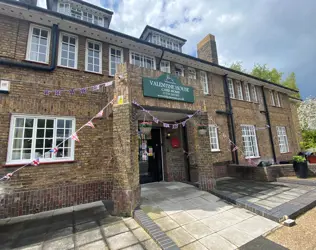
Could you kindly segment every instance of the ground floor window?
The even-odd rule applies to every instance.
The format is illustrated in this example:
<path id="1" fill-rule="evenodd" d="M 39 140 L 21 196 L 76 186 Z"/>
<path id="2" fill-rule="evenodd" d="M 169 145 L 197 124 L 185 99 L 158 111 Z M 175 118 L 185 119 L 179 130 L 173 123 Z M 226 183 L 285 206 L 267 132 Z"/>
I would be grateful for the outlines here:
<path id="1" fill-rule="evenodd" d="M 9 144 L 8 152 L 7 163 L 28 163 L 31 159 L 38 158 L 42 159 L 41 162 L 45 162 L 67 160 L 74 160 L 74 142 L 70 139 L 66 140 L 65 142 L 58 146 L 58 151 L 56 154 L 48 151 L 55 147 L 74 132 L 75 128 L 75 118 L 60 118 L 50 117 L 19 115 L 13 115 L 11 121 Z"/>
<path id="2" fill-rule="evenodd" d="M 277 131 L 278 139 L 279 143 L 280 153 L 287 153 L 289 152 L 288 137 L 287 139 L 286 128 L 284 127 L 276 127 Z"/>
<path id="3" fill-rule="evenodd" d="M 211 143 L 211 151 L 219 151 L 220 149 L 219 150 L 218 134 L 217 126 L 213 125 L 209 125 L 210 145 Z"/>
<path id="4" fill-rule="evenodd" d="M 251 125 L 243 125 L 241 126 L 242 132 L 242 136 L 244 151 L 246 159 L 247 158 L 252 158 L 259 157 L 259 154 L 257 141 L 255 129 L 255 126 Z"/>

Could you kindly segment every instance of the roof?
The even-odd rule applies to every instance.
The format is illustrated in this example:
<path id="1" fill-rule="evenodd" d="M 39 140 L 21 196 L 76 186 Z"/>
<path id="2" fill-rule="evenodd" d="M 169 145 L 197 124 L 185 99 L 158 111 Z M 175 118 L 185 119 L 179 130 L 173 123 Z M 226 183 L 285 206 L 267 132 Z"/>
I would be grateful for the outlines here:
<path id="1" fill-rule="evenodd" d="M 144 39 L 143 36 L 144 35 L 146 31 L 150 31 L 150 30 L 158 32 L 174 38 L 180 40 L 185 43 L 187 40 L 174 35 L 161 30 L 148 25 L 147 24 L 143 31 L 140 37 L 140 39 Z"/>
<path id="2" fill-rule="evenodd" d="M 82 20 L 66 15 L 53 11 L 39 7 L 30 5 L 20 2 L 12 0 L 0 0 L 2 3 L 25 7 L 26 8 L 35 10 L 61 18 L 65 20 L 69 20 L 70 21 L 79 23 L 86 26 L 90 27 L 124 38 L 155 48 L 163 50 L 168 52 L 174 54 L 193 60 L 221 69 L 234 73 L 254 79 L 275 86 L 294 92 L 298 93 L 300 91 L 293 89 L 289 88 L 282 85 L 271 82 L 251 75 L 238 71 L 213 63 L 183 53 L 160 46 L 135 37 L 130 36 L 108 28 L 102 27 L 98 25 L 86 22 Z"/>
<path id="3" fill-rule="evenodd" d="M 96 9 L 109 15 L 113 15 L 113 12 L 111 11 L 96 5 L 88 3 L 88 2 L 80 0 L 70 0 L 76 2 L 83 5 L 88 6 L 88 7 Z M 50 3 L 52 2 L 50 0 L 46 0 L 47 6 L 47 7 L 51 9 Z M 52 1 L 57 1 L 55 0 L 54 0 Z"/>

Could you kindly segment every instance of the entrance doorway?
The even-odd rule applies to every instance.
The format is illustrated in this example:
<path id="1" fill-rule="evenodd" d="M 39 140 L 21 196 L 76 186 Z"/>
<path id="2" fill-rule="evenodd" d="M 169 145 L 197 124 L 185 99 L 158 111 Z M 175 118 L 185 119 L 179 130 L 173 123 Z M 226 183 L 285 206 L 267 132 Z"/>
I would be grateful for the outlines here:
<path id="1" fill-rule="evenodd" d="M 161 137 L 161 128 L 157 128 L 153 127 L 151 131 L 150 135 L 141 134 L 139 140 L 139 170 L 140 184 L 162 181 L 163 180 L 162 165 Z"/>

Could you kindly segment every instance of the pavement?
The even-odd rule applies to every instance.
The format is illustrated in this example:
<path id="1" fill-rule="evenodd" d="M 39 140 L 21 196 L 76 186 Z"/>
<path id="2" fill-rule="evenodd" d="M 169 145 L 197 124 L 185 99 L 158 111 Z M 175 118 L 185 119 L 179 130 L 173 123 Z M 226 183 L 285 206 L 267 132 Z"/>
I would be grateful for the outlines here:
<path id="1" fill-rule="evenodd" d="M 82 249 L 89 250 L 116 250 L 120 249 L 131 250 L 156 250 L 160 249 L 150 236 L 139 225 L 133 218 L 129 218 L 115 217 L 108 214 L 102 202 L 95 202 L 87 204 L 55 210 L 28 216 L 22 216 L 4 220 L 0 220 L 0 249 L 14 249 L 35 250 L 39 249 L 58 250 Z"/>
<path id="2" fill-rule="evenodd" d="M 299 215 L 307 211 L 316 205 L 316 186 L 300 185 L 295 183 L 291 183 L 269 182 L 271 183 L 246 180 L 242 180 L 231 178 L 225 178 L 216 182 L 216 189 L 211 192 L 233 203 L 246 208 L 268 218 L 278 222 L 285 216 L 295 219 Z"/>
<path id="3" fill-rule="evenodd" d="M 278 223 L 257 215 L 245 209 L 237 207 L 207 192 L 202 191 L 193 186 L 187 184 L 176 182 L 162 182 L 158 183 L 143 184 L 141 188 L 142 202 L 141 209 L 176 243 L 178 247 L 184 250 L 229 249 L 236 249 L 259 237 L 272 231 L 279 227 Z"/>

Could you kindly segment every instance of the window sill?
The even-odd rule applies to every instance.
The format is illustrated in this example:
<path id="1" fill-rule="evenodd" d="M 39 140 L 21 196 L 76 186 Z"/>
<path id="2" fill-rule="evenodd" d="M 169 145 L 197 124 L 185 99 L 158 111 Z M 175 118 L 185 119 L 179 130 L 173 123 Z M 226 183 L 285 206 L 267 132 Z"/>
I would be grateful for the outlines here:
<path id="1" fill-rule="evenodd" d="M 44 162 L 40 162 L 40 165 L 39 166 L 43 165 L 54 164 L 54 165 L 57 164 L 72 163 L 76 163 L 76 161 L 74 160 L 66 160 L 62 161 L 58 161 Z M 16 167 L 20 167 L 25 165 L 28 163 L 6 163 L 6 164 L 2 166 L 5 168 Z M 30 164 L 25 167 L 27 167 L 34 166 Z M 34 167 L 36 167 L 35 165 Z"/>
<path id="2" fill-rule="evenodd" d="M 97 72 L 95 72 L 86 70 L 83 72 L 97 75 L 103 76 L 104 74 Z"/>
<path id="3" fill-rule="evenodd" d="M 253 156 L 249 157 L 245 157 L 245 159 L 260 159 L 262 157 L 260 156 Z"/>
<path id="4" fill-rule="evenodd" d="M 42 65 L 46 65 L 46 66 L 50 64 L 47 62 L 43 63 L 45 62 L 40 62 L 27 59 L 24 59 L 23 61 L 32 63 Z"/>
<path id="5" fill-rule="evenodd" d="M 220 150 L 211 150 L 212 153 L 220 153 L 222 151 Z"/>
<path id="6" fill-rule="evenodd" d="M 81 71 L 77 68 L 73 68 L 60 65 L 56 66 L 59 68 L 68 69 L 70 70 Z"/>
<path id="7" fill-rule="evenodd" d="M 283 155 L 286 154 L 292 154 L 292 152 L 287 152 L 281 153 L 281 152 L 279 153 Z"/>
<path id="8" fill-rule="evenodd" d="M 5 90 L 0 90 L 0 93 L 5 94 L 9 94 L 9 91 Z"/>

